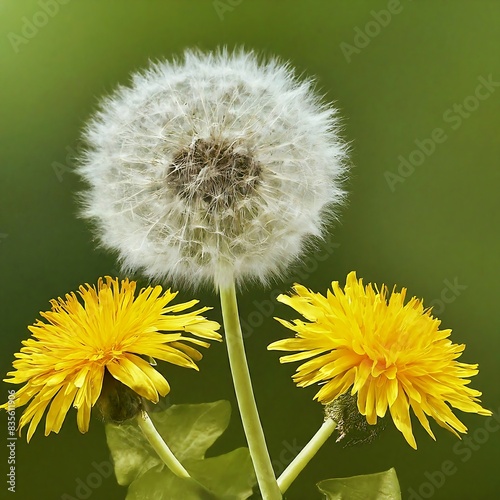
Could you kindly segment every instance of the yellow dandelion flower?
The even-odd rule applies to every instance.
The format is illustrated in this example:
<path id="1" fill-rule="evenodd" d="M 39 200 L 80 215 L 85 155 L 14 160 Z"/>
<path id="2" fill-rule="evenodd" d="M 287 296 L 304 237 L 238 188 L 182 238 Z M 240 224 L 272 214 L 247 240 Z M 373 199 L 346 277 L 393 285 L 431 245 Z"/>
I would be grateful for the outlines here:
<path id="1" fill-rule="evenodd" d="M 208 340 L 222 340 L 216 331 L 221 326 L 216 322 L 207 320 L 201 314 L 211 308 L 205 307 L 187 313 L 175 314 L 195 306 L 198 300 L 167 306 L 177 294 L 168 290 L 163 293 L 160 286 L 141 289 L 135 297 L 136 282 L 107 277 L 98 281 L 97 287 L 86 284 L 79 288 L 78 294 L 72 293 L 51 302 L 52 310 L 40 313 L 46 322 L 39 320 L 29 328 L 33 336 L 25 341 L 13 364 L 15 371 L 9 372 L 7 382 L 25 385 L 16 392 L 14 407 L 21 407 L 30 402 L 19 422 L 20 429 L 29 424 L 27 439 L 31 438 L 50 403 L 46 418 L 45 435 L 59 432 L 71 404 L 77 409 L 77 425 L 82 434 L 88 430 L 91 410 L 101 394 L 105 376 L 117 380 L 139 395 L 155 403 L 170 391 L 169 382 L 145 359 L 158 359 L 183 367 L 198 369 L 195 362 L 202 358 L 201 352 L 186 343 L 208 348 L 209 342 L 185 336 L 186 332 Z M 7 403 L 2 408 L 12 409 Z"/>
<path id="2" fill-rule="evenodd" d="M 470 382 L 467 378 L 478 374 L 477 366 L 456 361 L 461 355 L 466 346 L 454 344 L 448 338 L 452 330 L 439 330 L 440 321 L 432 316 L 430 309 L 424 309 L 422 301 L 414 297 L 405 304 L 406 289 L 389 295 L 387 287 L 363 286 L 362 280 L 357 280 L 355 272 L 348 274 L 344 290 L 334 281 L 326 297 L 319 293 L 315 293 L 300 285 L 294 285 L 294 296 L 279 295 L 278 300 L 302 314 L 307 321 L 297 320 L 290 322 L 275 318 L 284 326 L 296 332 L 296 337 L 275 342 L 268 347 L 272 350 L 298 351 L 281 358 L 281 362 L 307 361 L 298 367 L 293 379 L 300 388 L 319 383 L 323 385 L 314 398 L 326 406 L 350 390 L 352 396 L 357 395 L 357 408 L 371 426 L 377 423 L 377 417 L 384 417 L 388 408 L 395 425 L 403 434 L 408 443 L 416 449 L 410 417 L 410 407 L 424 428 L 434 440 L 427 416 L 431 417 L 440 425 L 460 437 L 458 433 L 466 433 L 467 428 L 453 413 L 450 407 L 487 416 L 492 413 L 478 405 L 481 392 L 467 387 Z"/>

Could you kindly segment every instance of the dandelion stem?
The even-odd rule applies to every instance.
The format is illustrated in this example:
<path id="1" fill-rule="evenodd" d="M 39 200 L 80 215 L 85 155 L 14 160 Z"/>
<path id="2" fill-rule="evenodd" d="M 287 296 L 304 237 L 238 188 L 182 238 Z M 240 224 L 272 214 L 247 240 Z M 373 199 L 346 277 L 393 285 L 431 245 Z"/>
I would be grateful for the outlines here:
<path id="1" fill-rule="evenodd" d="M 190 492 L 196 493 L 199 500 L 216 500 L 216 496 L 212 493 L 204 486 L 191 476 L 175 456 L 156 429 L 147 412 L 143 410 L 137 417 L 138 424 L 143 433 L 164 464 L 170 469 L 170 471 L 180 478 L 190 483 Z"/>
<path id="2" fill-rule="evenodd" d="M 263 499 L 268 500 L 280 500 L 282 496 L 279 490 L 268 452 L 253 392 L 251 380 L 247 362 L 238 312 L 235 287 L 233 282 L 231 285 L 220 289 L 221 303 L 228 354 L 236 395 L 243 425 L 257 479 Z"/>
<path id="3" fill-rule="evenodd" d="M 281 492 L 285 493 L 292 483 L 315 455 L 321 447 L 331 435 L 335 429 L 337 424 L 331 418 L 327 418 L 313 437 L 288 466 L 280 476 L 278 479 L 278 484 Z"/>
<path id="4" fill-rule="evenodd" d="M 160 458 L 171 471 L 180 478 L 192 478 L 188 472 L 178 460 L 156 429 L 147 412 L 143 410 L 137 417 L 137 421 L 140 428 L 149 442 Z"/>

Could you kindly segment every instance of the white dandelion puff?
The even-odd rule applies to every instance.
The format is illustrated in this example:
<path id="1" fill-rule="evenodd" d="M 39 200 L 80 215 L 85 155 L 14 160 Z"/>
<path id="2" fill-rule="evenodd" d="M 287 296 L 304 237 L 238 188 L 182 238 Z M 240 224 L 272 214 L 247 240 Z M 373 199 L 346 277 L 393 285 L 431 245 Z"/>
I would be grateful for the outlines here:
<path id="1" fill-rule="evenodd" d="M 339 136 L 337 111 L 316 96 L 313 81 L 300 81 L 290 66 L 274 59 L 261 62 L 253 52 L 220 50 L 213 53 L 187 51 L 181 61 L 156 63 L 144 72 L 133 75 L 130 87 L 121 87 L 103 102 L 99 110 L 86 129 L 87 150 L 77 170 L 90 187 L 83 193 L 84 206 L 83 215 L 93 221 L 103 246 L 117 252 L 124 269 L 140 271 L 151 278 L 176 280 L 192 285 L 210 283 L 217 287 L 249 279 L 264 281 L 284 271 L 301 253 L 311 238 L 321 237 L 325 226 L 345 197 L 341 184 L 346 172 L 347 148 Z"/>

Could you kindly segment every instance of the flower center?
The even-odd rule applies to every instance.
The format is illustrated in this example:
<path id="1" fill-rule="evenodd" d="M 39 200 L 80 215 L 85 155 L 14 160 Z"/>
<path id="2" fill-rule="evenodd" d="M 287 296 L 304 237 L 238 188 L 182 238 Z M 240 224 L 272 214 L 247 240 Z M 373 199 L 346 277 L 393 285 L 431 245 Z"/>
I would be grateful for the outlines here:
<path id="1" fill-rule="evenodd" d="M 249 196 L 255 189 L 259 182 L 261 168 L 251 155 L 234 149 L 234 145 L 212 140 L 197 139 L 186 149 L 179 152 L 174 158 L 168 172 L 168 178 L 169 182 L 181 197 L 190 201 L 194 200 L 203 204 L 209 210 L 231 207 L 237 207 L 239 201 Z"/>
<path id="2" fill-rule="evenodd" d="M 113 346 L 107 349 L 99 349 L 94 352 L 90 357 L 90 361 L 97 362 L 101 365 L 105 365 L 110 362 L 119 357 L 123 354 L 121 349 L 116 349 L 116 346 Z"/>

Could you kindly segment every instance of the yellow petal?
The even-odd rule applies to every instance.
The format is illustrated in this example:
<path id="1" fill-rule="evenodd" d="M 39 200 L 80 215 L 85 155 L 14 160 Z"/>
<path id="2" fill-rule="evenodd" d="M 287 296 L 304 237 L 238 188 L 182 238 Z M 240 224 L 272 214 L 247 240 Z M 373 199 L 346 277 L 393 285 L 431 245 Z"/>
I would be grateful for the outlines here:
<path id="1" fill-rule="evenodd" d="M 74 386 L 72 386 L 71 390 L 67 391 L 63 386 L 58 393 L 53 399 L 46 417 L 45 436 L 52 432 L 58 433 L 60 429 L 68 411 L 72 404 L 76 393 L 78 389 Z"/>

